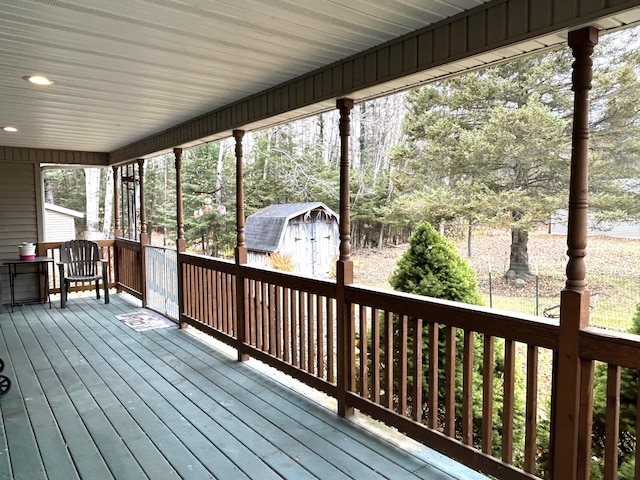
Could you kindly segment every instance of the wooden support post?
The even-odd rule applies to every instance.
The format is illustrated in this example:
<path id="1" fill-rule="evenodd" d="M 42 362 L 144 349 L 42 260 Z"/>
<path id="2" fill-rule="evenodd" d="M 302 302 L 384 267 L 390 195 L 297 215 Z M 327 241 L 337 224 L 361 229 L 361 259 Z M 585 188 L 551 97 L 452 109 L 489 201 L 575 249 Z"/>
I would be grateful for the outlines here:
<path id="1" fill-rule="evenodd" d="M 339 222 L 340 244 L 340 255 L 336 266 L 337 284 L 337 352 L 338 376 L 337 380 L 338 392 L 338 414 L 345 417 L 353 414 L 353 407 L 347 404 L 347 393 L 355 389 L 355 332 L 353 308 L 345 299 L 345 286 L 353 282 L 353 263 L 351 259 L 350 207 L 350 194 L 349 177 L 350 165 L 349 154 L 350 114 L 353 107 L 353 99 L 339 99 L 336 105 L 340 112 L 339 124 L 341 145 L 340 166 L 340 217 Z"/>
<path id="2" fill-rule="evenodd" d="M 180 260 L 180 254 L 186 251 L 186 244 L 184 234 L 184 223 L 181 168 L 182 164 L 182 148 L 173 148 L 175 160 L 176 180 L 176 208 L 177 236 L 176 245 L 178 260 L 177 264 L 178 268 L 178 318 L 181 328 L 185 328 L 187 324 L 181 321 L 182 312 L 184 311 L 183 270 Z"/>
<path id="3" fill-rule="evenodd" d="M 588 182 L 589 92 L 591 88 L 592 66 L 591 56 L 598 39 L 598 32 L 593 26 L 569 33 L 569 43 L 575 59 L 573 64 L 572 87 L 574 94 L 574 107 L 567 243 L 568 247 L 567 254 L 569 258 L 566 270 L 567 277 L 566 286 L 561 293 L 559 344 L 556 361 L 557 371 L 554 377 L 552 423 L 553 478 L 557 480 L 572 479 L 588 479 L 588 471 L 579 473 L 578 467 L 585 452 L 579 452 L 580 437 L 591 433 L 585 431 L 587 425 L 580 425 L 580 419 L 590 415 L 581 415 L 580 408 L 581 383 L 588 379 L 582 378 L 583 366 L 579 354 L 579 332 L 589 323 L 589 295 L 585 280 L 586 270 L 584 260 L 587 242 Z"/>
<path id="4" fill-rule="evenodd" d="M 182 167 L 182 148 L 174 148 L 176 176 L 176 195 L 177 217 L 177 249 L 178 253 L 186 251 L 186 245 L 184 233 L 184 220 L 183 205 L 182 182 L 181 165 Z"/>
<path id="5" fill-rule="evenodd" d="M 114 223 L 114 238 L 116 239 L 122 236 L 121 222 L 120 197 L 120 187 L 121 183 L 120 174 L 120 167 L 113 166 L 113 201 Z M 117 293 L 121 293 L 122 290 L 119 286 L 119 260 L 118 256 L 117 245 L 114 245 L 113 250 L 113 274 L 114 278 L 110 279 L 115 283 Z"/>
<path id="6" fill-rule="evenodd" d="M 236 172 L 236 221 L 237 239 L 235 253 L 236 275 L 236 304 L 237 338 L 238 342 L 237 347 L 238 361 L 248 361 L 249 355 L 244 352 L 244 346 L 248 341 L 249 327 L 249 321 L 245 307 L 246 295 L 246 281 L 242 274 L 241 266 L 247 264 L 247 250 L 245 242 L 245 213 L 244 204 L 245 202 L 243 184 L 243 145 L 242 141 L 245 133 L 243 130 L 234 130 L 233 135 L 235 142 Z"/>
<path id="7" fill-rule="evenodd" d="M 116 166 L 112 166 L 113 174 L 113 201 L 114 223 L 114 237 L 117 238 L 121 237 L 122 233 L 121 226 L 120 196 L 120 168 Z"/>
<path id="8" fill-rule="evenodd" d="M 141 276 L 141 282 L 142 306 L 147 307 L 146 274 L 146 250 L 145 246 L 149 243 L 149 236 L 147 230 L 145 199 L 145 186 L 144 163 L 144 159 L 138 159 L 137 162 L 138 166 L 139 184 L 139 204 L 140 226 L 141 264 L 140 268 Z"/>

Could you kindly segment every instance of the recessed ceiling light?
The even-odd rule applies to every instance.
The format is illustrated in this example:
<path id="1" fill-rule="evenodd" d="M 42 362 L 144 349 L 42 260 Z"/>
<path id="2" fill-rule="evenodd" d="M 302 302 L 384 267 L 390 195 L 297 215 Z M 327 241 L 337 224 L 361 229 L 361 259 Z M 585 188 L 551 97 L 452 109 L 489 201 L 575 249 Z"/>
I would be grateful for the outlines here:
<path id="1" fill-rule="evenodd" d="M 3 131 L 8 132 L 16 132 L 18 131 L 16 127 L 10 126 L 5 126 L 4 128 L 3 126 Z"/>
<path id="2" fill-rule="evenodd" d="M 47 78 L 43 76 L 39 75 L 34 75 L 36 76 L 26 76 L 22 78 L 34 84 L 38 85 L 47 86 L 52 84 L 54 83 Z"/>

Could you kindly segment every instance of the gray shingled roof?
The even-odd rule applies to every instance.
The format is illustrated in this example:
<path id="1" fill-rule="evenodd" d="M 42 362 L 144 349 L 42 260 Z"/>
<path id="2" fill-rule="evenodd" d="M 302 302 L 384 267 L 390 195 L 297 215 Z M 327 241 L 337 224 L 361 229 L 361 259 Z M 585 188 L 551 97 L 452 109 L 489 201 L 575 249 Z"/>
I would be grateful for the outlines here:
<path id="1" fill-rule="evenodd" d="M 303 214 L 315 209 L 323 209 L 329 214 L 337 218 L 337 214 L 330 209 L 324 204 L 320 202 L 310 202 L 306 203 L 276 204 L 260 210 L 246 218 L 245 235 L 246 245 L 248 250 L 267 252 L 274 252 L 278 250 L 279 244 L 285 228 L 289 220 Z"/>

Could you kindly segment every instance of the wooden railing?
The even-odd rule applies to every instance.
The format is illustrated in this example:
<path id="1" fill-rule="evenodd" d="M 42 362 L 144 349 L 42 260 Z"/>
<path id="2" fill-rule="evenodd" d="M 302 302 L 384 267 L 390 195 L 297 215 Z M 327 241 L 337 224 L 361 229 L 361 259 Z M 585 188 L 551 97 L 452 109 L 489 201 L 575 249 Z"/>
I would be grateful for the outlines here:
<path id="1" fill-rule="evenodd" d="M 101 257 L 109 261 L 109 287 L 125 291 L 138 298 L 142 298 L 143 280 L 142 248 L 139 242 L 122 239 L 110 239 L 108 240 L 96 240 L 101 250 Z M 60 258 L 60 242 L 40 242 L 37 246 L 37 255 L 48 256 L 58 262 Z M 60 292 L 60 280 L 57 265 L 49 265 L 49 290 L 52 294 Z M 73 284 L 69 291 L 80 291 L 93 289 L 93 285 L 89 282 Z"/>
<path id="2" fill-rule="evenodd" d="M 144 270 L 143 249 L 140 242 L 119 238 L 115 242 L 115 285 L 118 291 L 122 290 L 137 298 L 142 299 L 144 292 Z"/>
<path id="3" fill-rule="evenodd" d="M 96 240 L 101 250 L 101 258 L 109 260 L 109 266 L 110 288 L 115 287 L 116 270 L 115 265 L 115 241 L 112 239 L 108 240 Z M 57 263 L 60 259 L 60 248 L 61 242 L 39 242 L 37 245 L 37 255 L 52 257 Z M 49 265 L 49 270 L 48 274 L 49 282 L 49 290 L 51 294 L 60 293 L 60 279 L 57 264 Z M 91 290 L 96 287 L 90 282 L 82 283 L 78 282 L 70 286 L 70 291 L 78 291 Z"/>
<path id="4" fill-rule="evenodd" d="M 254 357 L 336 398 L 345 398 L 347 404 L 480 471 L 501 479 L 551 478 L 554 421 L 549 406 L 556 404 L 554 379 L 559 349 L 559 323 L 554 320 L 347 284 L 339 297 L 338 284 L 186 254 L 179 254 L 184 302 L 179 319 L 203 330 Z M 580 382 L 580 417 L 574 420 L 579 437 L 578 478 L 586 480 L 593 461 L 602 462 L 605 479 L 617 479 L 620 418 L 621 368 L 628 368 L 636 376 L 640 370 L 640 337 L 588 327 L 580 332 L 579 356 L 583 365 Z M 594 459 L 591 449 L 594 388 L 594 363 L 607 364 L 605 457 Z M 343 298 L 349 315 L 350 329 L 337 325 L 338 298 Z M 344 341 L 354 362 L 340 369 L 339 344 Z M 244 341 L 238 338 L 238 312 L 243 311 L 246 330 Z M 245 293 L 243 309 L 236 302 L 238 287 Z M 640 479 L 640 449 L 636 449 L 636 477 Z M 639 418 L 624 419 L 640 430 Z M 347 377 L 342 383 L 338 379 L 342 371 Z"/>

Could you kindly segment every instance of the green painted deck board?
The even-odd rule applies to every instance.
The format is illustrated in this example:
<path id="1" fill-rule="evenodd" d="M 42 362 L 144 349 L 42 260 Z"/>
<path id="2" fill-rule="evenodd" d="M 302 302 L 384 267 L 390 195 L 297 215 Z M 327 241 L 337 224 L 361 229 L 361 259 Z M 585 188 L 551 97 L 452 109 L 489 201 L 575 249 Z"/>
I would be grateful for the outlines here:
<path id="1" fill-rule="evenodd" d="M 177 328 L 135 332 L 114 317 L 140 309 L 138 302 L 125 295 L 112 295 L 109 306 L 89 296 L 72 295 L 66 310 L 40 305 L 18 307 L 14 314 L 0 313 L 0 356 L 7 365 L 4 373 L 14 382 L 11 391 L 0 399 L 0 479 L 42 479 L 75 478 L 158 479 L 254 478 L 259 480 L 321 478 L 342 479 L 379 478 L 428 478 L 446 480 L 480 478 L 476 473 L 466 477 L 463 466 L 456 477 L 446 459 L 444 468 L 396 447 L 279 382 Z"/>

